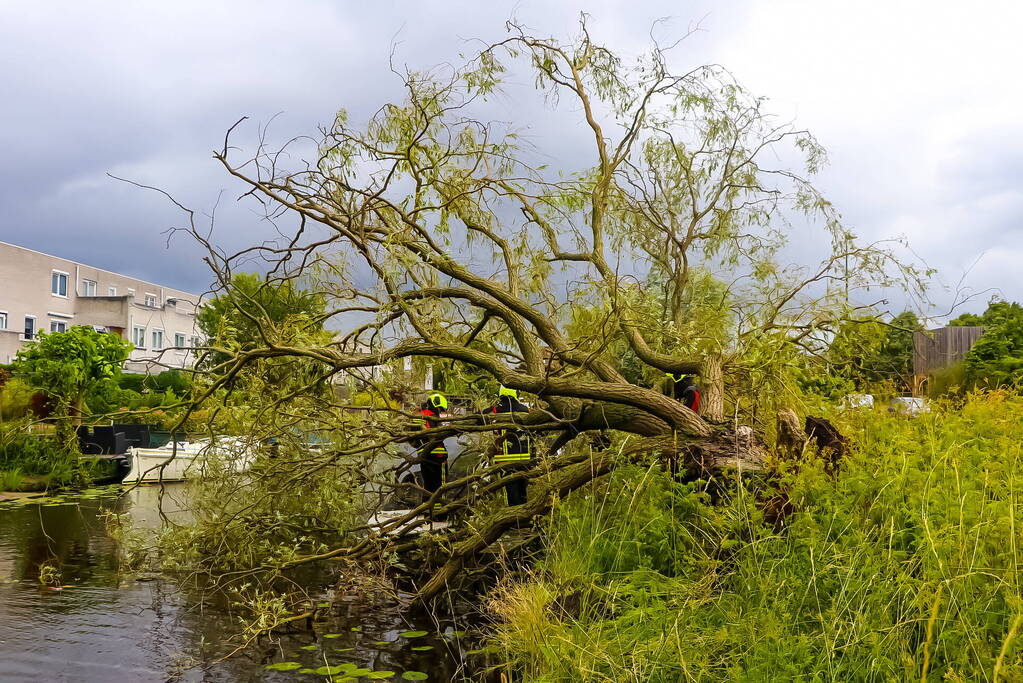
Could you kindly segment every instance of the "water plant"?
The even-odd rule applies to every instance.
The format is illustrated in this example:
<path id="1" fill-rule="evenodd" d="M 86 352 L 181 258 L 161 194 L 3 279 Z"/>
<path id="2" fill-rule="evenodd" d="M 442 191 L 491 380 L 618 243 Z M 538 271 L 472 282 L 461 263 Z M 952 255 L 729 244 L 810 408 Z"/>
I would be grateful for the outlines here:
<path id="1" fill-rule="evenodd" d="M 58 566 L 51 562 L 47 561 L 40 564 L 37 580 L 41 586 L 49 588 L 60 588 L 62 581 L 61 571 Z"/>
<path id="2" fill-rule="evenodd" d="M 10 470 L 0 471 L 0 490 L 5 491 L 16 491 L 21 489 L 24 481 L 24 477 L 19 466 Z"/>

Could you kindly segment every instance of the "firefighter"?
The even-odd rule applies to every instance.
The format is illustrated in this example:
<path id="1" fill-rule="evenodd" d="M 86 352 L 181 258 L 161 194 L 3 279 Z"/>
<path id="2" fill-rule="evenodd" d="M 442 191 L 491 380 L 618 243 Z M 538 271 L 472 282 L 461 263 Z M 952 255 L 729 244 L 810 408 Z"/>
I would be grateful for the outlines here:
<path id="1" fill-rule="evenodd" d="M 506 469 L 517 469 L 527 465 L 531 459 L 531 446 L 528 434 L 522 429 L 499 429 L 493 460 L 495 464 L 504 464 Z M 514 420 L 515 415 L 528 413 L 530 408 L 518 400 L 518 394 L 516 390 L 501 386 L 498 393 L 498 400 L 490 412 L 497 414 L 511 414 Z M 511 481 L 505 485 L 508 505 L 513 506 L 524 504 L 527 499 L 527 482 L 525 478 L 519 478 Z"/>
<path id="2" fill-rule="evenodd" d="M 423 485 L 429 498 L 442 484 L 444 468 L 447 462 L 448 453 L 442 439 L 421 437 L 412 442 L 417 449 L 420 460 Z M 447 409 L 448 403 L 446 398 L 441 392 L 432 392 L 423 404 L 419 413 L 421 417 L 414 418 L 414 423 L 422 430 L 434 428 L 440 425 L 438 418 L 442 417 L 442 412 Z"/>
<path id="3" fill-rule="evenodd" d="M 699 411 L 700 393 L 692 375 L 681 373 L 675 374 L 667 371 L 666 375 L 665 388 L 666 394 L 681 402 L 688 408 L 694 412 Z"/>

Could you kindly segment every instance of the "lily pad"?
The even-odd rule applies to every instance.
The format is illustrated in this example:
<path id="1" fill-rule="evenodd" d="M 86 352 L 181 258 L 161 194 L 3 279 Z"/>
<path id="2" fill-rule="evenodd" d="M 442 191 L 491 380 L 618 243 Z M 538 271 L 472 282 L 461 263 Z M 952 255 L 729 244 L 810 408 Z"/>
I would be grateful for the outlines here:
<path id="1" fill-rule="evenodd" d="M 331 607 L 331 603 L 327 602 L 322 602 L 317 604 L 318 609 L 319 608 L 327 608 Z"/>
<path id="2" fill-rule="evenodd" d="M 298 662 L 281 662 L 265 666 L 264 668 L 268 670 L 288 671 L 302 668 L 302 664 Z"/>
<path id="3" fill-rule="evenodd" d="M 330 633 L 328 634 L 322 634 L 321 638 L 328 639 L 332 639 L 336 638 L 341 637 L 342 634 L 338 633 Z"/>
<path id="4" fill-rule="evenodd" d="M 299 649 L 310 651 L 317 650 L 318 646 L 314 644 L 310 644 L 312 645 L 303 646 Z"/>
<path id="5" fill-rule="evenodd" d="M 298 673 L 303 674 L 313 674 L 317 672 L 313 669 L 309 668 L 306 668 L 299 670 Z"/>
<path id="6" fill-rule="evenodd" d="M 341 647 L 337 648 L 333 648 L 335 651 L 340 652 L 345 652 L 354 650 L 354 648 L 352 647 Z"/>
<path id="7" fill-rule="evenodd" d="M 374 671 L 366 675 L 365 678 L 377 680 L 378 679 L 384 679 L 392 677 L 396 674 L 394 671 L 381 670 L 379 671 Z"/>
<path id="8" fill-rule="evenodd" d="M 418 681 L 427 680 L 428 678 L 427 674 L 422 672 L 416 671 L 405 671 L 402 675 L 402 680 L 413 681 Z"/>
<path id="9" fill-rule="evenodd" d="M 424 645 L 426 646 L 420 646 L 412 647 L 411 650 L 414 651 L 428 651 L 433 649 L 433 646 L 429 645 Z"/>
<path id="10" fill-rule="evenodd" d="M 407 638 L 416 638 L 425 636 L 430 633 L 427 631 L 405 631 L 398 634 L 401 636 Z"/>
<path id="11" fill-rule="evenodd" d="M 357 669 L 351 670 L 345 672 L 345 675 L 357 678 L 360 677 L 366 676 L 372 672 L 372 670 L 367 668 L 361 668 Z"/>
<path id="12" fill-rule="evenodd" d="M 361 632 L 362 630 L 363 629 L 359 626 L 354 626 L 350 628 L 351 631 L 356 632 Z"/>
<path id="13" fill-rule="evenodd" d="M 329 665 L 317 668 L 314 672 L 320 675 L 328 675 L 343 674 L 347 675 L 353 670 L 351 665 L 346 666 L 342 665 Z"/>
<path id="14" fill-rule="evenodd" d="M 391 641 L 387 641 L 383 640 L 381 641 L 377 641 L 372 644 L 379 647 L 388 646 L 392 644 L 392 642 Z"/>

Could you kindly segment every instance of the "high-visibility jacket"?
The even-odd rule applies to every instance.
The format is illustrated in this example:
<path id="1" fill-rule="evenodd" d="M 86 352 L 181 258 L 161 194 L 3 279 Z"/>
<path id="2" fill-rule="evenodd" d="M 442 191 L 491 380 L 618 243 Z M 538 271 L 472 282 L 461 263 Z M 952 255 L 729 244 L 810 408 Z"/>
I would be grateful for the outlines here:
<path id="1" fill-rule="evenodd" d="M 448 456 L 447 449 L 442 440 L 432 440 L 425 437 L 420 437 L 413 442 L 419 451 L 419 455 L 424 458 L 428 456 L 437 460 L 446 460 Z M 437 427 L 440 423 L 436 418 L 440 416 L 431 406 L 424 406 L 419 412 L 420 417 L 413 418 L 413 423 L 423 430 Z"/>
<path id="2" fill-rule="evenodd" d="M 529 436 L 524 430 L 514 429 L 500 429 L 497 434 L 501 444 L 501 449 L 494 457 L 494 463 L 501 463 L 527 461 L 531 459 L 531 445 Z M 502 395 L 490 412 L 497 414 L 516 414 L 529 412 L 529 408 L 512 396 Z"/>

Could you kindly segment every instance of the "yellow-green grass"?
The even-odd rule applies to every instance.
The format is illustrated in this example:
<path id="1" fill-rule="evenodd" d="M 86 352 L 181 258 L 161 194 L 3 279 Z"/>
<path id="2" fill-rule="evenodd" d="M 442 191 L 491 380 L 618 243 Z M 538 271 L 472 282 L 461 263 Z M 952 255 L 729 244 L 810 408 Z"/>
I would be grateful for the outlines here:
<path id="1" fill-rule="evenodd" d="M 997 392 L 970 396 L 963 406 L 937 404 L 933 412 L 912 419 L 876 412 L 838 416 L 838 423 L 855 444 L 838 474 L 830 477 L 812 457 L 799 468 L 784 466 L 772 486 L 787 491 L 796 509 L 780 531 L 766 523 L 753 498 L 770 495 L 763 485 L 726 488 L 723 499 L 712 502 L 702 486 L 676 484 L 656 465 L 620 469 L 606 482 L 561 504 L 547 527 L 548 554 L 529 580 L 503 587 L 494 594 L 491 606 L 496 618 L 495 641 L 510 669 L 527 681 L 628 681 L 743 680 L 758 681 L 1023 680 L 1023 601 L 1020 587 L 1023 473 L 1023 400 L 1015 394 Z"/>

